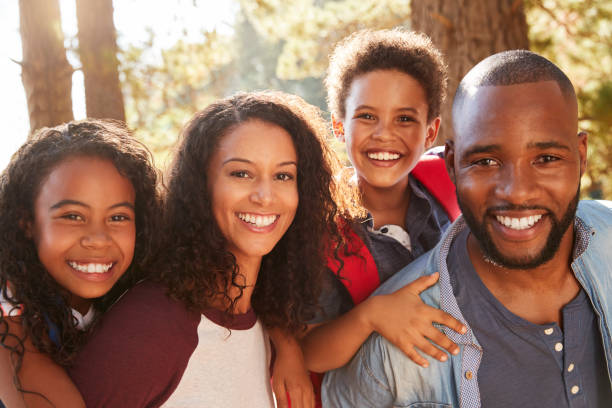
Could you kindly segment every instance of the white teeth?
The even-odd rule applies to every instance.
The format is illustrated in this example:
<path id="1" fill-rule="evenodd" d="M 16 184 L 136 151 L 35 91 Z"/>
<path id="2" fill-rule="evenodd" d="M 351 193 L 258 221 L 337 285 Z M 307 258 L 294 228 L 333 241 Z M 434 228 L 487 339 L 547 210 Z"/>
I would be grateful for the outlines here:
<path id="1" fill-rule="evenodd" d="M 277 217 L 276 215 L 263 216 L 243 213 L 238 213 L 238 217 L 242 220 L 248 223 L 253 224 L 258 227 L 265 227 L 270 225 L 276 221 Z"/>
<path id="2" fill-rule="evenodd" d="M 113 265 L 113 263 L 103 264 L 97 263 L 79 264 L 73 261 L 67 262 L 72 268 L 85 273 L 106 273 Z"/>
<path id="3" fill-rule="evenodd" d="M 400 154 L 389 152 L 368 152 L 367 155 L 370 159 L 377 160 L 385 161 L 390 160 L 395 160 L 399 159 L 400 155 Z"/>
<path id="4" fill-rule="evenodd" d="M 530 228 L 542 218 L 542 215 L 537 215 L 533 216 L 517 218 L 512 218 L 505 216 L 496 216 L 496 218 L 500 223 L 509 228 L 517 230 L 522 230 Z"/>

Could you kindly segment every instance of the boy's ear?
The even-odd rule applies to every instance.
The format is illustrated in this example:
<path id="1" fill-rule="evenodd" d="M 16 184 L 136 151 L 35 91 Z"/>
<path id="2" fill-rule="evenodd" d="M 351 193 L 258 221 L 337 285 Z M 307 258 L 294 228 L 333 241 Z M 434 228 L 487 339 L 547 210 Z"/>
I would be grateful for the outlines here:
<path id="1" fill-rule="evenodd" d="M 332 117 L 332 126 L 333 132 L 335 136 L 339 141 L 344 142 L 345 142 L 344 130 L 343 123 L 337 119 L 333 114 Z"/>
<path id="2" fill-rule="evenodd" d="M 446 140 L 445 147 L 444 158 L 445 160 L 446 168 L 452 182 L 456 185 L 456 182 L 454 166 L 454 144 L 453 140 Z"/>
<path id="3" fill-rule="evenodd" d="M 425 150 L 426 150 L 433 146 L 438 134 L 441 122 L 441 118 L 438 116 L 431 121 L 427 126 L 427 132 L 425 142 Z"/>

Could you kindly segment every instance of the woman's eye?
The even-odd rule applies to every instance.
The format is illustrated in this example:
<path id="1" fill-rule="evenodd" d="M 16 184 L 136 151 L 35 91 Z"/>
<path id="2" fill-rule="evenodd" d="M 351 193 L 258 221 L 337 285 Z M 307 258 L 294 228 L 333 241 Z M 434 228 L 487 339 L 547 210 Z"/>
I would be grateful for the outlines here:
<path id="1" fill-rule="evenodd" d="M 110 220 L 114 222 L 130 221 L 130 217 L 126 215 L 120 214 L 116 215 L 114 215 L 110 217 Z"/>
<path id="2" fill-rule="evenodd" d="M 230 172 L 230 176 L 240 178 L 247 178 L 249 177 L 249 173 L 247 171 L 243 170 L 239 170 L 235 171 Z"/>
<path id="3" fill-rule="evenodd" d="M 292 174 L 286 173 L 280 173 L 275 177 L 279 180 L 284 181 L 289 181 L 294 179 L 294 177 Z"/>

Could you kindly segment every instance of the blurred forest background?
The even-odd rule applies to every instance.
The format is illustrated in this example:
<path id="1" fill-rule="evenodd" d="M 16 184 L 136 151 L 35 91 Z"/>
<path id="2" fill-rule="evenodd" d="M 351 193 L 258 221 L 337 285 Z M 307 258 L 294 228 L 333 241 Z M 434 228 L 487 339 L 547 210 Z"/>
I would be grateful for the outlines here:
<path id="1" fill-rule="evenodd" d="M 181 27 L 182 15 L 168 15 L 185 34 L 169 44 L 154 27 L 147 26 L 147 10 L 133 17 L 132 24 L 146 26 L 149 38 L 144 42 L 117 45 L 113 14 L 113 0 L 76 0 L 78 34 L 71 36 L 62 32 L 58 0 L 19 0 L 20 28 L 23 53 L 21 64 L 31 129 L 72 120 L 71 78 L 75 70 L 83 71 L 87 116 L 125 119 L 136 135 L 150 147 L 162 168 L 182 127 L 193 114 L 215 99 L 240 91 L 278 89 L 299 95 L 323 110 L 327 109 L 322 81 L 327 65 L 327 57 L 335 42 L 354 31 L 363 28 L 375 29 L 401 26 L 426 32 L 447 56 L 450 75 L 449 104 L 459 79 L 477 62 L 488 55 L 505 49 L 527 48 L 542 54 L 560 66 L 576 86 L 580 104 L 580 128 L 589 132 L 589 167 L 583 182 L 583 197 L 612 199 L 612 173 L 608 170 L 612 159 L 612 0 L 316 0 L 191 0 L 193 13 L 205 13 L 220 2 L 232 2 L 235 15 L 228 30 L 200 28 L 194 37 Z M 442 144 L 450 129 L 449 110 L 444 110 L 443 132 L 437 143 Z M 344 157 L 343 145 L 332 142 Z M 115 0 L 115 7 L 129 0 Z"/>

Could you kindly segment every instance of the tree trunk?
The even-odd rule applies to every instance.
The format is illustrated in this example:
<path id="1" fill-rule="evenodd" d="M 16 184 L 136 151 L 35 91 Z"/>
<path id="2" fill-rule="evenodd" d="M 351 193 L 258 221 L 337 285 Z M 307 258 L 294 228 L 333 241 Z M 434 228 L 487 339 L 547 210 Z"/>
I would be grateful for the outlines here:
<path id="1" fill-rule="evenodd" d="M 527 25 L 522 0 L 500 0 L 496 1 L 484 0 L 411 0 L 411 26 L 413 30 L 425 32 L 444 54 L 449 68 L 449 84 L 447 101 L 442 109 L 442 125 L 437 144 L 443 144 L 446 139 L 452 137 L 451 109 L 453 96 L 462 77 L 477 63 L 488 56 L 501 51 L 512 49 L 525 49 L 529 47 Z"/>
<path id="2" fill-rule="evenodd" d="M 84 77 L 87 116 L 94 118 L 111 118 L 125 121 L 124 103 L 119 81 L 116 36 L 113 20 L 113 11 L 112 0 L 76 0 L 78 31 L 79 51 Z"/>
<path id="3" fill-rule="evenodd" d="M 20 0 L 19 4 L 20 14 L 20 30 L 23 54 L 22 69 L 22 80 L 26 94 L 31 131 L 46 126 L 54 126 L 69 121 L 73 119 L 71 92 L 73 70 L 66 57 L 58 0 Z"/>

